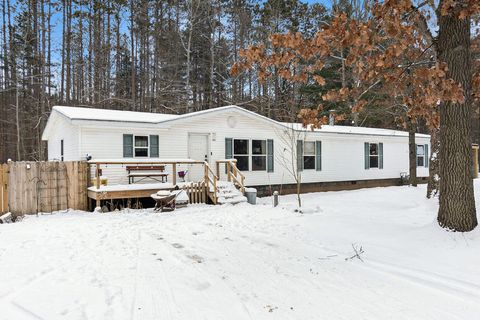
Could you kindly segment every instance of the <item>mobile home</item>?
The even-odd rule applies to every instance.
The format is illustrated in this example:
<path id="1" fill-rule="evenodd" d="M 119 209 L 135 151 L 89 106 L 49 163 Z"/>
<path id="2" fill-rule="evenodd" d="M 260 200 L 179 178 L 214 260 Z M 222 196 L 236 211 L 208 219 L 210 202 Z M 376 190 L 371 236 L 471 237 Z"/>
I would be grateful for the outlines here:
<path id="1" fill-rule="evenodd" d="M 237 106 L 228 106 L 180 115 L 149 113 L 63 106 L 54 106 L 43 135 L 43 140 L 48 141 L 48 159 L 61 161 L 93 159 L 127 159 L 144 163 L 158 159 L 192 159 L 213 164 L 220 159 L 236 159 L 238 168 L 245 176 L 245 184 L 257 188 L 262 195 L 281 188 L 285 193 L 294 191 L 295 175 L 301 175 L 302 191 L 333 190 L 398 184 L 402 175 L 407 173 L 409 168 L 408 133 L 403 131 L 333 125 L 325 125 L 318 129 L 312 130 L 297 123 L 282 123 Z M 428 176 L 430 136 L 416 133 L 417 155 L 417 176 L 421 179 Z M 108 176 L 110 184 L 129 183 L 125 168 L 112 166 L 104 169 L 103 175 Z M 203 174 L 185 164 L 179 170 L 188 171 L 187 179 L 194 181 L 202 178 Z M 178 172 L 169 172 L 174 176 Z"/>

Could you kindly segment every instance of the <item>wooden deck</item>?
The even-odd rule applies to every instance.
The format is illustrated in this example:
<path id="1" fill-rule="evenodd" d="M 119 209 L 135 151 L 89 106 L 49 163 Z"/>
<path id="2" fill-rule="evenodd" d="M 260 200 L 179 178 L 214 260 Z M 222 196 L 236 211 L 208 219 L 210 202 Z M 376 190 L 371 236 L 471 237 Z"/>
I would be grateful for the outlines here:
<path id="1" fill-rule="evenodd" d="M 97 201 L 106 200 L 122 199 L 137 198 L 146 198 L 160 190 L 173 190 L 175 187 L 175 185 L 168 183 L 154 183 L 150 184 L 136 184 L 120 185 L 102 186 L 98 188 L 94 186 L 88 188 L 88 197 Z"/>
<path id="2" fill-rule="evenodd" d="M 160 190 L 173 190 L 177 188 L 185 189 L 195 204 L 201 202 L 205 203 L 210 199 L 216 204 L 216 182 L 218 179 L 213 173 L 206 162 L 189 159 L 179 159 L 174 160 L 170 159 L 118 159 L 108 160 L 90 160 L 88 164 L 95 167 L 95 178 L 88 184 L 93 186 L 89 187 L 87 193 L 88 198 L 95 200 L 96 206 L 100 206 L 102 200 L 134 199 L 143 198 L 148 198 L 153 194 Z M 100 182 L 100 174 L 102 166 L 115 165 L 127 166 L 126 164 L 140 166 L 171 166 L 171 174 L 172 176 L 171 183 L 160 183 L 117 185 L 111 185 L 103 186 Z M 203 166 L 205 175 L 204 182 L 197 183 L 187 182 L 177 183 L 177 166 L 185 164 Z M 209 184 L 211 184 L 214 191 L 210 192 Z"/>
<path id="3" fill-rule="evenodd" d="M 134 199 L 143 198 L 148 198 L 153 194 L 161 190 L 173 190 L 177 188 L 183 189 L 188 193 L 191 203 L 205 203 L 210 202 L 216 205 L 218 200 L 217 191 L 217 184 L 220 172 L 219 168 L 221 164 L 225 164 L 227 169 L 227 175 L 228 181 L 232 181 L 243 193 L 245 176 L 237 169 L 235 160 L 221 160 L 216 162 L 216 173 L 212 170 L 207 162 L 188 159 L 173 160 L 169 159 L 114 159 L 112 160 L 92 160 L 88 161 L 89 166 L 95 166 L 95 177 L 88 182 L 90 186 L 87 190 L 87 197 L 95 201 L 97 207 L 101 205 L 102 200 Z M 171 166 L 172 183 L 161 183 L 117 185 L 101 185 L 101 179 L 100 174 L 102 166 L 115 165 L 127 166 L 127 164 L 141 166 L 152 166 L 156 165 Z M 177 166 L 185 164 L 203 166 L 204 175 L 202 181 L 192 182 L 183 182 L 177 183 Z"/>

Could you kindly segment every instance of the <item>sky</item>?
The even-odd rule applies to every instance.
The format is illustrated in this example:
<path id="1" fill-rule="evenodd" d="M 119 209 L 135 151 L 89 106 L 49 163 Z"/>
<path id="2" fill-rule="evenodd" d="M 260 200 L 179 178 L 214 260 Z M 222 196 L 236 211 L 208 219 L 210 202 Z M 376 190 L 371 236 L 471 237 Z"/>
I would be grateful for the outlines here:
<path id="1" fill-rule="evenodd" d="M 302 1 L 310 4 L 319 3 L 323 4 L 327 6 L 330 6 L 331 4 L 331 0 L 304 0 Z"/>

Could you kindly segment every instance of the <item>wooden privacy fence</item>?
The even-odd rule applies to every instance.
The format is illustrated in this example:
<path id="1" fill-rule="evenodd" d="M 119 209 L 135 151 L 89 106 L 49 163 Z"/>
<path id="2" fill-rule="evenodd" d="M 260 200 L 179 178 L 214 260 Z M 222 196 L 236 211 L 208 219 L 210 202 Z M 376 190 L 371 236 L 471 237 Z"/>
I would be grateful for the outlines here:
<path id="1" fill-rule="evenodd" d="M 8 200 L 8 174 L 9 170 L 7 164 L 2 164 L 4 165 L 0 165 L 0 215 L 8 212 L 9 211 Z"/>
<path id="2" fill-rule="evenodd" d="M 9 210 L 15 215 L 32 214 L 40 212 L 49 212 L 68 209 L 87 210 L 88 205 L 87 196 L 88 166 L 86 162 L 72 161 L 74 162 L 14 162 L 9 164 L 8 185 Z"/>
<path id="3" fill-rule="evenodd" d="M 193 183 L 189 184 L 184 187 L 188 195 L 189 199 L 189 203 L 193 204 L 200 203 L 207 203 L 207 195 L 206 190 L 207 192 L 206 186 L 204 182 L 199 182 L 197 183 Z"/>

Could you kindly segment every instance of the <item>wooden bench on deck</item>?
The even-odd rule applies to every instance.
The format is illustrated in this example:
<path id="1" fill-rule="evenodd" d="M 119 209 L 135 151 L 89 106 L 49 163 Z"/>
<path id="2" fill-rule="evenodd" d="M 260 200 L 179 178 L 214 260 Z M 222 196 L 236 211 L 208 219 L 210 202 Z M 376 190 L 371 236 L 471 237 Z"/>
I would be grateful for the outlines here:
<path id="1" fill-rule="evenodd" d="M 168 173 L 164 173 L 165 169 L 165 165 L 152 165 L 144 166 L 146 165 L 140 166 L 137 165 L 133 166 L 125 166 L 128 173 L 129 183 L 130 184 L 135 182 L 134 179 L 137 177 L 143 178 L 136 182 L 149 178 L 161 182 L 168 182 Z M 160 177 L 160 180 L 156 179 Z"/>

